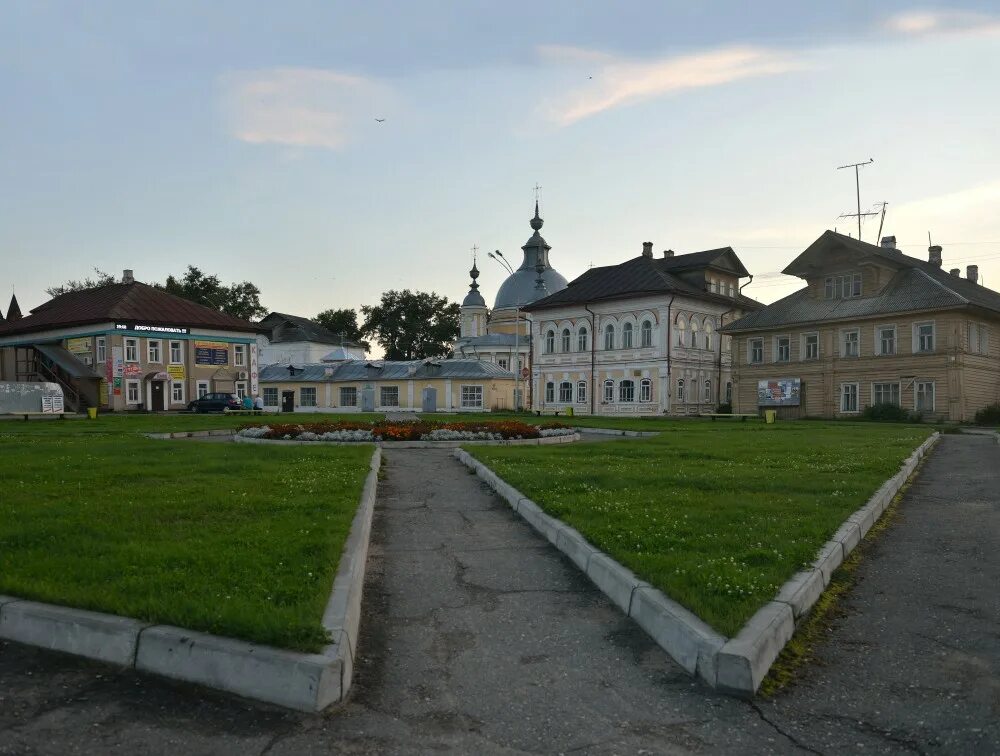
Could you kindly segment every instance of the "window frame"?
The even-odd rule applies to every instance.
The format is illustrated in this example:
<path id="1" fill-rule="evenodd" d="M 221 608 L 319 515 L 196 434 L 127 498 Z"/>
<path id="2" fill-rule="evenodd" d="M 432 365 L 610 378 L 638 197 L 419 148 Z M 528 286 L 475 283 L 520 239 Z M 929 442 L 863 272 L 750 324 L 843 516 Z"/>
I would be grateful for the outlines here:
<path id="1" fill-rule="evenodd" d="M 613 324 L 606 324 L 604 331 L 604 347 L 605 351 L 615 350 L 615 342 L 616 330 Z"/>
<path id="2" fill-rule="evenodd" d="M 603 403 L 612 404 L 615 400 L 615 381 L 609 378 L 604 380 L 603 385 Z"/>
<path id="3" fill-rule="evenodd" d="M 902 407 L 902 387 L 900 381 L 873 381 L 871 385 L 871 403 L 873 407 L 879 404 L 892 404 L 898 407 Z M 877 387 L 887 387 L 895 387 L 896 402 L 881 402 L 877 401 L 876 397 L 878 393 L 882 393 Z M 890 390 L 890 399 L 893 392 Z"/>
<path id="4" fill-rule="evenodd" d="M 399 385 L 383 385 L 379 387 L 379 396 L 380 402 L 379 406 L 384 407 L 399 407 Z M 395 397 L 395 401 L 394 403 L 386 401 L 387 394 L 391 395 L 394 391 Z"/>
<path id="5" fill-rule="evenodd" d="M 140 340 L 138 337 L 125 337 L 123 343 L 124 348 L 125 362 L 128 363 L 139 364 Z M 132 353 L 132 358 L 129 357 L 131 347 Z"/>
<path id="6" fill-rule="evenodd" d="M 764 337 L 752 337 L 747 339 L 747 364 L 752 365 L 759 365 L 764 364 Z M 754 359 L 754 355 L 759 350 L 760 359 Z M 757 347 L 754 345 L 760 345 Z"/>
<path id="7" fill-rule="evenodd" d="M 210 382 L 206 380 L 197 380 L 196 383 L 196 399 L 200 399 L 205 396 L 211 393 L 210 388 Z M 204 389 L 204 392 L 201 390 Z"/>
<path id="8" fill-rule="evenodd" d="M 318 407 L 318 389 L 314 386 L 299 386 L 298 406 L 303 407 Z M 311 403 L 308 403 L 306 397 L 306 392 L 312 392 L 311 399 Z"/>
<path id="9" fill-rule="evenodd" d="M 247 345 L 243 344 L 233 344 L 233 353 L 234 367 L 246 367 L 247 363 L 246 362 Z"/>
<path id="10" fill-rule="evenodd" d="M 571 332 L 569 328 L 564 328 L 561 333 L 560 343 L 561 345 L 561 351 L 565 353 L 571 352 L 572 338 Z"/>
<path id="11" fill-rule="evenodd" d="M 894 356 L 898 355 L 898 327 L 894 324 L 876 324 L 873 329 L 874 343 L 874 352 L 875 356 Z M 885 351 L 883 333 L 885 331 L 892 331 L 892 351 Z"/>
<path id="12" fill-rule="evenodd" d="M 163 361 L 162 340 L 158 339 L 147 339 L 146 346 L 147 363 L 156 364 L 162 364 Z M 155 350 L 155 357 L 154 354 L 154 348 Z"/>
<path id="13" fill-rule="evenodd" d="M 587 403 L 587 381 L 579 380 L 576 384 L 576 403 Z"/>
<path id="14" fill-rule="evenodd" d="M 184 364 L 184 355 L 183 342 L 179 340 L 168 340 L 169 364 L 178 365 Z M 174 346 L 177 346 L 178 359 L 174 360 Z"/>
<path id="15" fill-rule="evenodd" d="M 848 328 L 840 330 L 840 357 L 846 359 L 854 359 L 861 357 L 861 332 L 860 328 Z M 847 347 L 849 343 L 855 344 L 855 354 L 848 354 Z M 849 342 L 847 337 L 852 334 L 858 338 L 853 342 Z"/>
<path id="16" fill-rule="evenodd" d="M 800 361 L 811 361 L 819 359 L 819 348 L 820 340 L 818 331 L 802 333 L 800 348 Z M 814 356 L 809 354 L 811 343 L 810 345 L 809 338 L 815 338 L 815 352 Z"/>
<path id="17" fill-rule="evenodd" d="M 555 381 L 547 381 L 545 385 L 545 404 L 555 404 Z"/>
<path id="18" fill-rule="evenodd" d="M 171 392 L 171 404 L 185 404 L 186 393 L 185 386 L 185 382 L 181 380 L 172 380 L 170 388 Z M 180 390 L 178 399 L 177 397 L 177 391 L 178 387 Z"/>
<path id="19" fill-rule="evenodd" d="M 915 380 L 913 386 L 913 397 L 914 395 L 913 406 L 915 412 L 925 412 L 936 413 L 936 381 L 932 380 Z M 930 386 L 931 402 L 931 409 L 920 409 L 920 386 Z"/>
<path id="20" fill-rule="evenodd" d="M 936 328 L 936 321 L 926 321 L 914 322 L 912 328 L 912 344 L 913 354 L 935 354 L 937 345 Z M 931 343 L 929 349 L 922 349 L 921 346 L 922 337 L 920 331 L 921 327 L 930 326 L 930 337 Z"/>
<path id="21" fill-rule="evenodd" d="M 703 325 L 704 337 L 704 349 L 711 351 L 713 350 L 713 341 L 714 327 L 710 320 L 706 320 Z"/>
<path id="22" fill-rule="evenodd" d="M 652 403 L 652 382 L 650 378 L 642 378 L 639 383 L 639 403 Z"/>
<path id="23" fill-rule="evenodd" d="M 545 354 L 551 354 L 555 353 L 555 331 L 551 328 L 547 330 L 545 337 Z"/>
<path id="24" fill-rule="evenodd" d="M 358 390 L 357 386 L 340 386 L 338 394 L 339 407 L 358 407 Z M 353 395 L 353 400 L 349 402 L 345 402 L 345 397 L 349 397 Z"/>
<path id="25" fill-rule="evenodd" d="M 651 348 L 653 345 L 652 332 L 653 330 L 651 321 L 647 319 L 642 322 L 640 329 L 640 348 Z"/>
<path id="26" fill-rule="evenodd" d="M 125 401 L 126 405 L 139 406 L 143 405 L 143 400 L 142 381 L 135 379 L 126 379 L 125 384 Z M 136 397 L 134 401 L 130 398 L 131 392 L 134 387 Z"/>
<path id="27" fill-rule="evenodd" d="M 573 402 L 574 389 L 572 381 L 564 380 L 559 383 L 558 403 L 569 404 Z"/>
<path id="28" fill-rule="evenodd" d="M 586 352 L 588 349 L 588 329 L 585 327 L 581 327 L 577 334 L 577 344 L 579 352 Z"/>
<path id="29" fill-rule="evenodd" d="M 485 392 L 482 384 L 461 384 L 460 389 L 460 405 L 462 409 L 484 409 L 485 403 Z"/>
<path id="30" fill-rule="evenodd" d="M 262 391 L 261 396 L 265 407 L 280 407 L 280 390 L 276 387 L 262 387 Z M 268 400 L 269 392 L 273 392 L 274 402 L 272 403 Z"/>
<path id="31" fill-rule="evenodd" d="M 627 378 L 618 382 L 618 399 L 620 403 L 634 403 L 636 395 L 635 386 L 635 381 L 631 379 Z"/>
<path id="32" fill-rule="evenodd" d="M 634 340 L 633 338 L 634 328 L 631 322 L 625 322 L 622 327 L 622 340 L 621 349 L 627 349 L 634 348 Z"/>
<path id="33" fill-rule="evenodd" d="M 774 336 L 773 347 L 773 361 L 776 363 L 780 362 L 783 363 L 790 362 L 791 348 L 791 336 L 787 335 L 778 335 Z M 782 342 L 784 342 L 784 346 L 786 353 L 784 357 L 781 356 Z"/>
<path id="34" fill-rule="evenodd" d="M 702 403 L 712 403 L 712 379 L 706 379 L 703 384 L 703 388 Z"/>
<path id="35" fill-rule="evenodd" d="M 860 384 L 857 382 L 844 382 L 840 384 L 840 409 L 839 414 L 858 414 L 860 411 Z M 845 409 L 844 407 L 847 394 L 845 390 L 849 387 L 853 387 L 854 391 L 853 393 L 854 405 L 854 409 Z"/>
<path id="36" fill-rule="evenodd" d="M 102 336 L 95 337 L 95 358 L 97 363 L 106 363 L 107 359 L 107 342 L 106 337 Z"/>
<path id="37" fill-rule="evenodd" d="M 235 382 L 234 387 L 234 391 L 237 397 L 242 401 L 245 397 L 249 395 L 249 391 L 248 382 L 240 380 Z"/>

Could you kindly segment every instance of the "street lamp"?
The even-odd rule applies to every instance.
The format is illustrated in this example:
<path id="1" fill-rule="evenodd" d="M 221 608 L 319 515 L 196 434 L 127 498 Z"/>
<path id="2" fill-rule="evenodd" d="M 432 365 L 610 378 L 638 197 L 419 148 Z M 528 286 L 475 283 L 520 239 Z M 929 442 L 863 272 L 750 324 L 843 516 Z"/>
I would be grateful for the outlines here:
<path id="1" fill-rule="evenodd" d="M 520 360 L 519 345 L 519 318 L 520 306 L 518 302 L 515 306 L 515 340 L 513 361 L 513 365 L 515 376 L 515 411 L 521 410 L 520 392 L 521 370 L 519 364 Z M 500 264 L 509 274 L 513 275 L 514 271 L 513 267 L 500 250 L 496 250 L 486 255 Z"/>

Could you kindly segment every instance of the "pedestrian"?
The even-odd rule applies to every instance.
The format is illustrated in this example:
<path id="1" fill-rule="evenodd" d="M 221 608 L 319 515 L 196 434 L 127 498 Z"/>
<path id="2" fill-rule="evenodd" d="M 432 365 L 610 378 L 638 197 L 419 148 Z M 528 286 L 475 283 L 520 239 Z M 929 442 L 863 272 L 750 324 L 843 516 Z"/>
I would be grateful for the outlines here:
<path id="1" fill-rule="evenodd" d="M 254 408 L 256 411 L 263 412 L 264 408 L 264 405 L 262 397 L 259 394 L 254 397 Z"/>

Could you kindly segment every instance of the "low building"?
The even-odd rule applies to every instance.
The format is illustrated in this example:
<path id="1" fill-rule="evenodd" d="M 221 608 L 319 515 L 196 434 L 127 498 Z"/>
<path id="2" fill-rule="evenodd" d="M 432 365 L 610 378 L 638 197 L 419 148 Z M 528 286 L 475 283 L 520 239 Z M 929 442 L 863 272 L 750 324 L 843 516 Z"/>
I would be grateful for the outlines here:
<path id="1" fill-rule="evenodd" d="M 971 264 L 964 279 L 958 269 L 942 270 L 942 247 L 929 246 L 927 260 L 911 257 L 895 248 L 895 237 L 885 237 L 880 247 L 827 230 L 783 271 L 803 279 L 806 287 L 723 328 L 732 338 L 737 412 L 752 412 L 774 406 L 782 417 L 856 417 L 869 405 L 892 404 L 920 414 L 928 420 L 970 421 L 978 409 L 1000 400 L 1000 294 L 979 284 L 977 267 Z"/>
<path id="2" fill-rule="evenodd" d="M 127 269 L 121 282 L 63 294 L 33 309 L 28 315 L 0 323 L 0 380 L 23 382 L 56 382 L 62 387 L 67 408 L 79 412 L 90 406 L 113 410 L 183 410 L 191 399 L 214 391 L 244 395 L 256 393 L 256 325 L 137 281 Z"/>
<path id="3" fill-rule="evenodd" d="M 258 324 L 263 332 L 257 338 L 260 365 L 331 362 L 351 359 L 365 360 L 365 346 L 346 338 L 341 334 L 336 334 L 314 321 L 302 317 L 273 311 Z"/>
<path id="4" fill-rule="evenodd" d="M 346 361 L 330 364 L 272 365 L 261 368 L 261 390 L 265 408 L 288 412 L 352 412 L 423 411 L 474 412 L 512 409 L 515 376 L 494 363 L 471 359 L 426 360 L 413 361 Z"/>
<path id="5" fill-rule="evenodd" d="M 740 293 L 740 280 L 750 275 L 731 247 L 679 255 L 670 250 L 654 258 L 651 242 L 645 242 L 641 255 L 618 265 L 590 269 L 565 288 L 525 306 L 533 321 L 532 379 L 535 410 L 562 410 L 572 407 L 576 413 L 607 415 L 687 415 L 713 411 L 731 399 L 730 342 L 718 336 L 721 326 L 763 306 Z"/>

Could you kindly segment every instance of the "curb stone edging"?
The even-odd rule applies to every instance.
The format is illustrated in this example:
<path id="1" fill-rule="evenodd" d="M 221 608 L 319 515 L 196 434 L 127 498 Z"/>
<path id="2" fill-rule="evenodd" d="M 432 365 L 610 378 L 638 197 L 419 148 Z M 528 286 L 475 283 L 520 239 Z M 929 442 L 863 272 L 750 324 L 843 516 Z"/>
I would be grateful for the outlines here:
<path id="1" fill-rule="evenodd" d="M 524 446 L 564 444 L 580 441 L 580 434 L 577 432 L 571 435 L 542 437 L 529 439 L 431 441 L 305 441 L 293 439 L 273 439 L 251 438 L 234 435 L 233 439 L 236 443 L 274 445 L 317 446 L 315 447 L 334 446 L 357 446 L 363 444 L 373 444 L 379 447 L 395 449 L 435 448 L 456 449 L 464 445 L 491 446 Z"/>
<path id="2" fill-rule="evenodd" d="M 581 426 L 570 426 L 578 433 L 589 433 L 603 435 L 629 437 L 652 437 L 660 435 L 660 431 L 649 431 L 645 432 L 641 431 L 623 430 L 596 427 L 596 428 Z"/>
<path id="3" fill-rule="evenodd" d="M 351 686 L 361 614 L 361 600 L 382 451 L 375 447 L 356 513 L 338 565 L 322 622 L 333 641 L 316 655 L 265 646 L 165 625 L 146 623 L 125 617 L 41 603 L 0 595 L 0 638 L 91 658 L 231 692 L 242 696 L 313 713 L 345 698 Z"/>
<path id="4" fill-rule="evenodd" d="M 645 630 L 670 656 L 688 672 L 722 692 L 741 697 L 753 697 L 780 651 L 794 634 L 796 621 L 808 612 L 828 586 L 833 573 L 870 530 L 912 474 L 920 460 L 937 442 L 941 435 L 936 431 L 903 462 L 899 471 L 883 484 L 862 507 L 849 516 L 837 531 L 819 550 L 810 568 L 798 572 L 781 587 L 775 598 L 758 610 L 733 638 L 725 638 L 692 613 L 589 543 L 577 530 L 545 514 L 537 505 L 464 450 L 456 449 L 453 456 L 471 469 L 583 571 L 621 609 Z"/>

